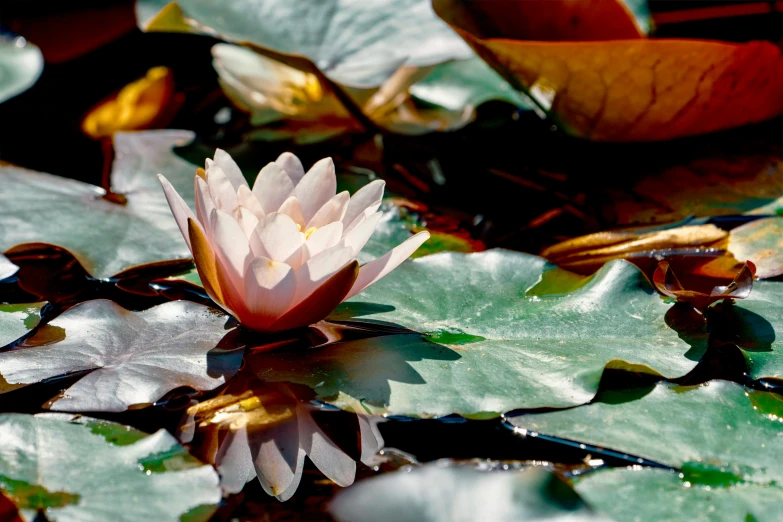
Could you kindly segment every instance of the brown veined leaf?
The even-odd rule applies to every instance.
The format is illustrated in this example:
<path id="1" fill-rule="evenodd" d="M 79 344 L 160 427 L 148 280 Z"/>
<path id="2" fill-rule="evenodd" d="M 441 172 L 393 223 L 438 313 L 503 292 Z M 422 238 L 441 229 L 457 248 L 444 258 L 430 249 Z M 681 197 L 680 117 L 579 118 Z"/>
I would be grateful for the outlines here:
<path id="1" fill-rule="evenodd" d="M 478 19 L 498 19 L 501 15 L 495 7 L 490 15 L 483 11 L 494 2 L 469 2 L 465 0 L 434 0 L 435 11 L 454 27 L 478 54 L 518 89 L 528 94 L 570 134 L 595 141 L 654 141 L 705 133 L 765 120 L 783 112 L 783 56 L 776 46 L 765 41 L 740 44 L 693 40 L 612 39 L 617 37 L 609 33 L 608 41 L 572 42 L 541 41 L 537 30 L 526 38 L 517 29 L 510 34 L 482 31 Z M 555 14 L 566 19 L 577 13 L 576 2 L 557 2 L 561 8 Z M 517 0 L 502 3 L 507 10 L 520 9 L 520 4 L 550 4 L 541 0 Z M 585 21 L 601 22 L 591 17 Z M 583 28 L 577 34 L 590 32 Z"/>
<path id="2" fill-rule="evenodd" d="M 783 274 L 783 217 L 769 217 L 748 223 L 732 230 L 729 237 L 729 249 L 736 258 L 742 260 L 752 260 L 758 268 L 757 277 L 764 279 L 778 276 Z"/>
<path id="3" fill-rule="evenodd" d="M 731 283 L 725 286 L 715 286 L 709 294 L 698 291 L 685 289 L 675 275 L 668 262 L 662 260 L 654 273 L 653 282 L 656 288 L 663 294 L 689 304 L 698 310 L 702 312 L 710 305 L 716 302 L 728 299 L 743 299 L 749 296 L 752 289 L 755 266 L 750 261 L 744 264 Z"/>

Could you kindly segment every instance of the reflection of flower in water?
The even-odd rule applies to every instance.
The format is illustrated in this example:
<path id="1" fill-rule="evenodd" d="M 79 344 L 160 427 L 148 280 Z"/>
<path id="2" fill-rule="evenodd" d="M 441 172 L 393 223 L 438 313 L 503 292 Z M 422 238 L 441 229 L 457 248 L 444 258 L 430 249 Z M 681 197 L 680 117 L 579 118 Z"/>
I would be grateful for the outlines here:
<path id="1" fill-rule="evenodd" d="M 181 427 L 181 440 L 191 442 L 202 457 L 213 462 L 221 476 L 221 486 L 229 493 L 239 492 L 247 482 L 257 477 L 265 491 L 283 501 L 288 500 L 295 492 L 301 480 L 306 455 L 325 476 L 343 487 L 353 483 L 357 463 L 349 453 L 354 453 L 343 441 L 342 447 L 333 441 L 335 431 L 349 431 L 349 439 L 359 438 L 354 457 L 366 463 L 383 447 L 383 440 L 377 428 L 378 418 L 344 412 L 330 412 L 302 399 L 304 394 L 298 388 L 281 383 L 266 383 L 251 377 L 243 376 L 238 378 L 219 396 L 193 405 L 187 410 L 187 420 Z"/>

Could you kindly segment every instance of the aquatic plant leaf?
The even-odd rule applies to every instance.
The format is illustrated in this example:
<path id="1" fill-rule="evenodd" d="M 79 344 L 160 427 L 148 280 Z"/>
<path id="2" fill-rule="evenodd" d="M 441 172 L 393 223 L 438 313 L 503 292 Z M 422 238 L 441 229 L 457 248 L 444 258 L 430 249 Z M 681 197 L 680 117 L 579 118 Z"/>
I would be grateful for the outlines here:
<path id="1" fill-rule="evenodd" d="M 783 274 L 783 217 L 771 217 L 751 222 L 731 230 L 729 237 L 729 249 L 736 258 L 742 261 L 752 261 L 756 267 L 756 276 L 762 279 L 775 277 Z"/>
<path id="2" fill-rule="evenodd" d="M 445 522 L 455 520 L 516 520 L 535 521 L 566 520 L 570 522 L 605 521 L 609 519 L 594 512 L 572 488 L 552 473 L 540 468 L 530 468 L 523 471 L 481 471 L 467 467 L 430 464 L 410 470 L 402 470 L 367 479 L 338 494 L 329 505 L 328 510 L 339 522 L 415 520 L 431 522 Z"/>
<path id="3" fill-rule="evenodd" d="M 725 286 L 715 286 L 709 294 L 698 291 L 685 289 L 675 275 L 668 262 L 662 261 L 658 265 L 653 277 L 653 284 L 663 294 L 689 304 L 698 310 L 703 312 L 707 307 L 716 302 L 731 299 L 745 299 L 750 295 L 753 285 L 753 278 L 755 271 L 755 266 L 749 262 L 745 263 L 739 271 L 732 282 Z"/>
<path id="4" fill-rule="evenodd" d="M 29 332 L 37 326 L 40 320 L 40 312 L 45 303 L 32 303 L 30 304 L 0 304 L 0 347 L 10 344 Z"/>
<path id="5" fill-rule="evenodd" d="M 680 377 L 692 369 L 706 348 L 706 333 L 680 334 L 666 325 L 665 314 L 670 306 L 663 302 L 640 271 L 625 261 L 612 261 L 583 286 L 565 295 L 525 296 L 554 266 L 539 257 L 502 250 L 492 250 L 473 254 L 442 253 L 408 261 L 387 278 L 338 307 L 331 318 L 381 324 L 393 324 L 411 329 L 412 333 L 349 341 L 307 350 L 252 355 L 247 361 L 251 369 L 265 381 L 289 381 L 311 386 L 321 399 L 347 409 L 346 396 L 359 401 L 373 412 L 431 417 L 453 413 L 490 416 L 515 408 L 560 407 L 581 404 L 593 398 L 606 365 L 635 366 L 636 371 Z M 445 331 L 462 333 L 475 342 L 433 343 L 421 335 Z M 452 336 L 439 337 L 444 342 Z"/>
<path id="6" fill-rule="evenodd" d="M 14 38 L 0 34 L 0 103 L 5 101 L 27 90 L 35 83 L 42 73 L 44 63 L 42 53 L 38 47 L 20 37 Z"/>
<path id="7" fill-rule="evenodd" d="M 587 4 L 565 1 L 522 0 L 507 2 L 470 2 L 466 0 L 434 0 L 435 9 L 481 56 L 513 85 L 530 96 L 568 132 L 576 136 L 597 141 L 654 141 L 706 133 L 769 119 L 783 112 L 783 99 L 778 95 L 783 87 L 783 56 L 777 46 L 769 42 L 759 41 L 742 44 L 695 40 L 644 40 L 629 13 L 616 8 L 602 16 L 615 3 L 610 0 Z"/>
<path id="8" fill-rule="evenodd" d="M 657 469 L 647 469 L 633 470 L 617 468 L 604 470 L 586 475 L 576 481 L 575 489 L 593 508 L 615 520 L 632 520 L 640 522 L 657 522 L 663 520 L 708 520 L 712 522 L 773 522 L 779 520 L 783 491 L 778 485 L 739 484 L 728 487 L 714 487 L 688 483 L 675 472 Z"/>
<path id="9" fill-rule="evenodd" d="M 94 300 L 76 305 L 48 323 L 48 327 L 63 330 L 63 339 L 36 347 L 36 335 L 27 341 L 31 346 L 0 354 L 0 373 L 10 384 L 30 384 L 75 372 L 89 372 L 52 403 L 50 409 L 61 411 L 123 411 L 132 405 L 153 403 L 175 387 L 188 386 L 201 390 L 211 390 L 222 384 L 240 368 L 242 350 L 221 350 L 215 348 L 228 331 L 225 327 L 227 316 L 211 308 L 185 301 L 168 302 L 141 312 L 131 312 L 110 301 Z"/>
<path id="10" fill-rule="evenodd" d="M 702 386 L 684 387 L 661 383 L 649 389 L 624 390 L 601 392 L 593 403 L 564 411 L 508 417 L 507 421 L 525 430 L 564 438 L 650 459 L 678 468 L 704 466 L 737 477 L 736 481 L 767 483 L 783 479 L 783 462 L 780 458 L 783 447 L 783 438 L 778 435 L 783 427 L 783 400 L 768 392 L 750 391 L 740 385 L 725 381 L 712 381 Z"/>
<path id="11" fill-rule="evenodd" d="M 44 413 L 39 415 L 1 414 L 0 420 L 0 490 L 17 505 L 24 520 L 34 521 L 40 508 L 51 522 L 75 521 L 94 522 L 109 520 L 129 522 L 154 520 L 163 522 L 206 521 L 215 510 L 221 498 L 217 475 L 213 468 L 195 459 L 165 429 L 149 435 L 130 427 L 79 415 Z M 194 517 L 185 516 L 199 506 L 201 515 Z M 113 438 L 112 433 L 124 433 L 122 440 Z"/>
<path id="12" fill-rule="evenodd" d="M 116 134 L 114 138 L 116 158 L 112 170 L 111 188 L 114 193 L 124 195 L 125 203 L 109 201 L 103 189 L 81 182 L 10 166 L 0 166 L 0 207 L 4 209 L 0 221 L 0 252 L 23 243 L 49 243 L 69 250 L 92 276 L 103 279 L 136 265 L 158 261 L 189 258 L 190 254 L 173 217 L 156 176 L 160 172 L 165 172 L 172 184 L 184 195 L 193 194 L 192 183 L 195 167 L 171 152 L 172 147 L 189 143 L 193 138 L 192 132 L 167 130 Z"/>
<path id="13" fill-rule="evenodd" d="M 176 3 L 165 0 L 143 0 L 136 3 L 138 25 L 146 31 L 193 32 L 218 36 L 227 41 L 246 44 L 255 49 L 289 57 L 306 58 L 336 83 L 357 87 L 378 87 L 402 66 L 425 67 L 457 59 L 466 59 L 474 56 L 468 46 L 435 15 L 429 2 L 425 0 L 384 0 L 371 3 L 335 1 L 290 3 L 286 0 L 275 0 L 262 3 L 248 1 L 217 4 L 208 0 L 180 0 Z"/>

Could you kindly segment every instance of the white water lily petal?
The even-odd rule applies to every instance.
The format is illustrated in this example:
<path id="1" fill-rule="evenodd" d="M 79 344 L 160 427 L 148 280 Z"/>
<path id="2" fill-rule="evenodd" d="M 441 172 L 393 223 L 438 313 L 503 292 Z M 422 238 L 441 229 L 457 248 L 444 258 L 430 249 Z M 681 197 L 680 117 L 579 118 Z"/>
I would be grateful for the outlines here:
<path id="1" fill-rule="evenodd" d="M 297 405 L 297 416 L 299 423 L 300 446 L 319 470 L 332 481 L 343 487 L 347 487 L 353 483 L 356 469 L 356 462 L 333 443 L 313 419 L 310 412 L 313 407 L 307 404 Z"/>
<path id="2" fill-rule="evenodd" d="M 301 162 L 297 156 L 289 152 L 284 152 L 276 159 L 275 163 L 279 165 L 284 170 L 295 185 L 298 184 L 305 174 L 304 168 Z"/>
<path id="3" fill-rule="evenodd" d="M 17 273 L 19 267 L 12 263 L 8 258 L 1 254 L 0 255 L 0 281 L 10 277 Z"/>
<path id="4" fill-rule="evenodd" d="M 259 221 L 259 220 L 251 211 L 244 207 L 239 206 L 235 214 L 237 222 L 247 238 L 253 233 Z"/>
<path id="5" fill-rule="evenodd" d="M 220 167 L 236 191 L 243 186 L 248 187 L 248 184 L 243 175 L 242 172 L 236 163 L 230 155 L 221 149 L 216 149 L 214 157 L 214 164 Z"/>
<path id="6" fill-rule="evenodd" d="M 61 411 L 93 411 L 120 412 L 135 404 L 153 403 L 175 387 L 188 386 L 203 390 L 215 389 L 239 368 L 242 356 L 241 350 L 208 356 L 228 331 L 224 329 L 227 317 L 208 307 L 187 301 L 168 302 L 141 312 L 131 312 L 110 301 L 95 300 L 78 304 L 50 322 L 51 326 L 65 329 L 65 338 L 58 342 L 0 354 L 0 372 L 8 383 L 32 384 L 50 378 L 81 371 L 92 370 L 68 389 L 63 397 L 54 402 L 50 409 Z"/>
<path id="7" fill-rule="evenodd" d="M 311 294 L 333 274 L 353 259 L 351 248 L 338 245 L 321 252 L 310 259 L 296 271 L 297 285 L 296 295 L 293 301 L 292 306 L 296 305 Z"/>
<path id="8" fill-rule="evenodd" d="M 220 167 L 213 165 L 206 171 L 207 183 L 212 200 L 216 208 L 229 213 L 233 212 L 237 205 L 237 191 L 231 182 Z"/>
<path id="9" fill-rule="evenodd" d="M 217 209 L 213 214 L 214 218 L 212 223 L 216 255 L 220 258 L 225 268 L 229 269 L 229 275 L 235 286 L 244 288 L 244 274 L 247 266 L 251 260 L 251 254 L 249 242 L 239 223 L 229 214 Z"/>
<path id="10" fill-rule="evenodd" d="M 342 221 L 347 226 L 352 224 L 360 215 L 369 215 L 377 211 L 381 204 L 385 188 L 385 181 L 381 180 L 375 180 L 359 189 L 351 198 L 347 209 Z"/>
<path id="11" fill-rule="evenodd" d="M 296 196 L 290 196 L 280 207 L 279 212 L 287 215 L 292 218 L 295 223 L 301 227 L 304 232 L 305 226 L 306 224 L 302 212 L 300 204 Z"/>
<path id="12" fill-rule="evenodd" d="M 158 178 L 162 186 L 168 203 L 177 224 L 189 249 L 192 250 L 188 230 L 188 218 L 196 220 L 196 217 L 188 205 L 176 191 L 169 181 L 162 175 L 158 173 Z"/>
<path id="13" fill-rule="evenodd" d="M 241 185 L 237 192 L 237 199 L 238 205 L 245 207 L 253 213 L 258 220 L 262 219 L 266 214 L 261 204 L 247 185 Z"/>
<path id="14" fill-rule="evenodd" d="M 328 224 L 320 228 L 311 234 L 304 244 L 307 251 L 306 260 L 315 256 L 323 251 L 335 246 L 339 243 L 342 237 L 343 225 L 341 222 L 337 221 Z"/>
<path id="15" fill-rule="evenodd" d="M 211 241 L 212 235 L 212 229 L 210 223 L 210 217 L 215 209 L 215 206 L 210 194 L 208 186 L 205 180 L 197 176 L 194 181 L 195 189 L 195 199 L 196 213 L 199 221 L 203 229 Z"/>
<path id="16" fill-rule="evenodd" d="M 377 456 L 380 450 L 384 448 L 385 442 L 378 428 L 378 424 L 382 421 L 380 417 L 371 417 L 367 415 L 357 414 L 357 419 L 360 427 L 361 447 L 361 455 L 360 460 L 367 465 L 374 465 L 373 461 Z"/>
<path id="17" fill-rule="evenodd" d="M 297 185 L 295 191 L 303 212 L 304 219 L 307 223 L 324 204 L 336 195 L 336 177 L 334 164 L 331 158 L 324 158 L 316 163 L 307 173 Z"/>
<path id="18" fill-rule="evenodd" d="M 280 166 L 275 163 L 268 163 L 259 173 L 253 187 L 252 191 L 260 203 L 265 213 L 269 214 L 278 210 L 285 200 L 294 194 L 294 184 L 291 180 L 286 172 Z"/>
<path id="19" fill-rule="evenodd" d="M 375 230 L 383 215 L 381 212 L 376 212 L 368 217 L 361 215 L 359 222 L 353 229 L 346 233 L 343 239 L 343 245 L 351 247 L 354 256 L 357 256 L 370 238 Z"/>
<path id="20" fill-rule="evenodd" d="M 292 488 L 295 492 L 301 479 L 301 475 L 304 464 L 305 452 L 300 448 L 298 422 L 295 418 L 281 424 L 267 428 L 252 436 L 251 443 L 256 451 L 255 468 L 260 483 L 265 491 L 269 494 L 278 497 Z"/>
<path id="21" fill-rule="evenodd" d="M 255 478 L 256 474 L 250 449 L 246 428 L 242 427 L 235 430 L 228 430 L 215 456 L 216 469 L 220 475 L 220 485 L 225 492 L 232 494 L 239 493 L 244 487 L 246 483 Z"/>
<path id="22" fill-rule="evenodd" d="M 290 217 L 284 214 L 275 212 L 267 215 L 258 224 L 255 231 L 250 240 L 254 255 L 270 258 L 275 261 L 287 262 L 300 249 L 304 242 L 304 236 Z"/>
<path id="23" fill-rule="evenodd" d="M 296 279 L 294 271 L 285 263 L 257 256 L 250 264 L 245 275 L 245 297 L 248 310 L 260 327 L 264 327 L 283 314 L 288 308 L 294 296 L 296 288 Z M 252 328 L 254 324 L 247 324 Z"/>
<path id="24" fill-rule="evenodd" d="M 320 208 L 307 224 L 306 229 L 315 228 L 319 228 L 333 222 L 340 222 L 345 214 L 351 197 L 347 191 L 343 191 L 330 199 Z"/>
<path id="25" fill-rule="evenodd" d="M 417 250 L 430 236 L 429 232 L 422 231 L 406 240 L 383 256 L 361 267 L 355 283 L 351 290 L 345 298 L 349 299 L 389 273 Z"/>

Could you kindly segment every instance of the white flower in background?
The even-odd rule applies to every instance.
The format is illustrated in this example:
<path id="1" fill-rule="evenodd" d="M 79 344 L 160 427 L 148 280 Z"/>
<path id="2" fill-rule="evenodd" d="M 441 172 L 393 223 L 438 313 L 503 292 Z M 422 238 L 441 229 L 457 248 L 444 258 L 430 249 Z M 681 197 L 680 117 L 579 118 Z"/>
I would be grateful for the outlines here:
<path id="1" fill-rule="evenodd" d="M 287 152 L 260 171 L 251 190 L 233 159 L 225 152 L 218 149 L 213 160 L 206 159 L 206 170 L 199 169 L 195 178 L 196 213 L 192 211 L 167 180 L 159 175 L 169 206 L 192 254 L 205 289 L 211 298 L 247 328 L 262 332 L 272 332 L 307 326 L 323 319 L 342 301 L 355 295 L 390 272 L 411 255 L 430 235 L 425 231 L 414 235 L 381 257 L 360 267 L 355 259 L 374 231 L 382 215 L 379 211 L 385 185 L 382 180 L 373 181 L 359 190 L 351 197 L 347 191 L 336 194 L 336 178 L 334 164 L 330 158 L 320 160 L 306 174 L 299 158 Z"/>
<path id="2" fill-rule="evenodd" d="M 18 272 L 19 267 L 12 263 L 8 258 L 1 254 L 0 255 L 0 280 L 8 278 L 12 276 Z"/>

